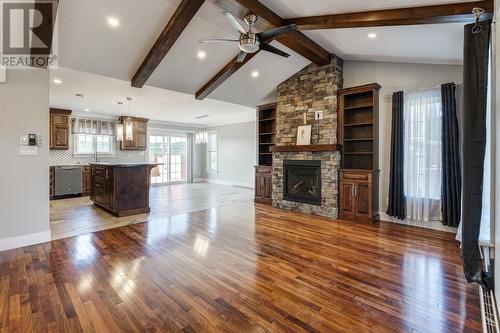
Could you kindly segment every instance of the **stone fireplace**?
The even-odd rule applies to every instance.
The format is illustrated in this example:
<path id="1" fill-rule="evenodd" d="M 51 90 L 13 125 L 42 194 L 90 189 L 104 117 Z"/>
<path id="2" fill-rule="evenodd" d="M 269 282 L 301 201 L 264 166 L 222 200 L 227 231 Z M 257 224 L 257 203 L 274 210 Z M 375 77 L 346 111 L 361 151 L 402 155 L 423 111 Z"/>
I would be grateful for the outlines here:
<path id="1" fill-rule="evenodd" d="M 273 153 L 273 172 L 272 176 L 273 188 L 272 198 L 273 206 L 284 209 L 295 210 L 312 214 L 336 218 L 338 213 L 338 171 L 340 164 L 340 153 L 333 149 L 313 149 L 319 147 L 332 146 L 336 145 L 337 115 L 337 91 L 342 85 L 342 60 L 332 55 L 332 60 L 330 64 L 324 66 L 310 65 L 279 85 L 277 90 L 278 96 L 277 112 L 276 149 Z M 311 148 L 295 146 L 297 134 L 297 127 L 303 125 L 304 113 L 307 121 L 307 125 L 312 125 L 311 138 Z M 323 111 L 323 120 L 315 120 L 315 111 Z"/>

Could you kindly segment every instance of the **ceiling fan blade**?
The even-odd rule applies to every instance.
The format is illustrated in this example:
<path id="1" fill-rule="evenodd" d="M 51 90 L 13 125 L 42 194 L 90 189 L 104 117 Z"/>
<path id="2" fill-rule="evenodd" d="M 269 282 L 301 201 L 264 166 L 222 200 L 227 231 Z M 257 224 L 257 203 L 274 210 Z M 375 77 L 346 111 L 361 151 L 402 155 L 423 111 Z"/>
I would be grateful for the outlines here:
<path id="1" fill-rule="evenodd" d="M 227 18 L 229 22 L 233 27 L 234 28 L 241 33 L 246 33 L 246 31 L 239 21 L 230 13 L 231 12 L 226 11 L 223 13 L 226 18 Z"/>
<path id="2" fill-rule="evenodd" d="M 201 43 L 215 43 L 232 42 L 238 42 L 238 40 L 234 39 L 225 39 L 222 38 L 218 39 L 203 39 L 198 41 Z"/>
<path id="3" fill-rule="evenodd" d="M 260 48 L 262 50 L 279 55 L 284 57 L 288 57 L 291 55 L 287 53 L 278 49 L 275 47 L 267 43 L 261 43 Z"/>
<path id="4" fill-rule="evenodd" d="M 238 62 L 243 62 L 246 57 L 247 53 L 243 51 L 242 51 L 238 54 L 237 61 Z"/>
<path id="5" fill-rule="evenodd" d="M 289 25 L 273 29 L 265 32 L 259 33 L 257 35 L 260 39 L 261 41 L 265 41 L 278 36 L 284 34 L 297 30 L 297 26 L 295 24 L 291 24 Z"/>

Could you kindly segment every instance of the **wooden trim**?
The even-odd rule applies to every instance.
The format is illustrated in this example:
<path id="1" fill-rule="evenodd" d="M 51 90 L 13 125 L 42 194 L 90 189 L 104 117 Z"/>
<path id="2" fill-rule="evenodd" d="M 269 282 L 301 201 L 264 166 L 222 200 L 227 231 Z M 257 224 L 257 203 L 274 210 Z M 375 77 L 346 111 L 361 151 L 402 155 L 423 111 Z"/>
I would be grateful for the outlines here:
<path id="1" fill-rule="evenodd" d="M 120 116 L 119 119 L 121 121 L 133 121 L 144 122 L 146 123 L 150 120 L 147 118 L 136 117 L 130 116 Z"/>
<path id="2" fill-rule="evenodd" d="M 53 114 L 59 114 L 70 115 L 72 114 L 72 110 L 65 109 L 51 108 L 50 109 L 50 113 Z"/>
<path id="3" fill-rule="evenodd" d="M 170 50 L 181 34 L 197 12 L 204 2 L 204 0 L 182 0 L 180 4 L 160 35 L 135 74 L 131 81 L 132 87 L 142 88 L 157 67 Z"/>
<path id="4" fill-rule="evenodd" d="M 472 8 L 477 7 L 483 8 L 486 12 L 481 18 L 488 19 L 493 16 L 494 5 L 492 0 L 485 0 L 483 1 L 476 1 L 438 5 L 400 8 L 394 9 L 369 11 L 317 16 L 293 18 L 285 20 L 285 24 L 296 24 L 300 30 L 338 29 L 343 28 L 371 27 L 386 26 L 413 25 L 427 24 L 473 22 Z"/>
<path id="5" fill-rule="evenodd" d="M 381 86 L 379 84 L 375 83 L 370 83 L 372 84 L 367 84 L 359 86 L 351 87 L 338 90 L 338 94 L 347 95 L 355 93 L 364 92 L 370 90 L 380 90 Z"/>
<path id="6" fill-rule="evenodd" d="M 264 110 L 273 109 L 277 107 L 277 102 L 272 102 L 274 103 L 270 103 L 257 106 L 257 110 L 259 111 Z"/>
<path id="7" fill-rule="evenodd" d="M 275 146 L 271 148 L 272 153 L 283 152 L 330 152 L 339 151 L 341 148 L 341 146 L 336 144 L 320 144 L 316 145 L 306 145 L 284 146 Z"/>
<path id="8" fill-rule="evenodd" d="M 237 62 L 237 56 L 234 58 L 227 64 L 216 74 L 200 89 L 195 93 L 195 98 L 198 100 L 202 100 L 212 93 L 216 89 L 232 75 L 237 71 L 258 53 L 259 51 L 252 54 L 248 54 L 243 62 Z"/>

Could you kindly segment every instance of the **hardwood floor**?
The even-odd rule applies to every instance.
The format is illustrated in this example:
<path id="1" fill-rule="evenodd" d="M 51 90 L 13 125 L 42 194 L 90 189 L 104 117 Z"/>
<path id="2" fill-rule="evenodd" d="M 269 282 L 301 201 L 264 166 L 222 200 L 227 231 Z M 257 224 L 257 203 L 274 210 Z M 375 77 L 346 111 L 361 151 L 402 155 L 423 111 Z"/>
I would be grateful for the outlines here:
<path id="1" fill-rule="evenodd" d="M 50 201 L 50 225 L 53 240 L 117 227 L 137 223 L 159 219 L 163 219 L 169 216 L 210 208 L 235 202 L 248 201 L 253 201 L 253 191 L 245 188 L 203 183 L 195 183 L 164 186 L 152 186 L 150 194 L 150 203 L 151 209 L 150 213 L 118 218 L 100 208 L 94 206 L 88 197 Z"/>
<path id="2" fill-rule="evenodd" d="M 478 292 L 476 285 L 466 285 L 461 266 L 458 246 L 452 234 L 387 223 L 372 225 L 338 221 L 287 212 L 245 201 L 126 226 L 0 253 L 0 332 L 146 332 L 153 331 L 178 332 L 481 332 Z"/>

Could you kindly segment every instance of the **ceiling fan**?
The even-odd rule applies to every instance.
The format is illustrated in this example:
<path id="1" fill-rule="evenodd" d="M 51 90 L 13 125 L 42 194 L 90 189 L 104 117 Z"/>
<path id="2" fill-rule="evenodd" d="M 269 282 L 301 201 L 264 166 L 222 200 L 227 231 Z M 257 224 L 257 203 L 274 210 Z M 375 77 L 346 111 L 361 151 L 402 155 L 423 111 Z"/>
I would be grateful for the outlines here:
<path id="1" fill-rule="evenodd" d="M 221 38 L 217 39 L 206 39 L 198 41 L 201 43 L 237 42 L 240 49 L 241 50 L 237 58 L 237 62 L 243 62 L 248 53 L 254 53 L 260 50 L 262 50 L 273 53 L 280 56 L 289 57 L 289 54 L 271 45 L 267 42 L 280 35 L 288 33 L 297 30 L 297 26 L 293 24 L 269 30 L 269 31 L 258 33 L 253 32 L 253 28 L 258 18 L 258 16 L 254 14 L 249 14 L 245 16 L 244 21 L 249 25 L 248 32 L 231 13 L 226 11 L 224 15 L 235 29 L 239 31 L 240 35 L 239 39 L 225 39 Z"/>

